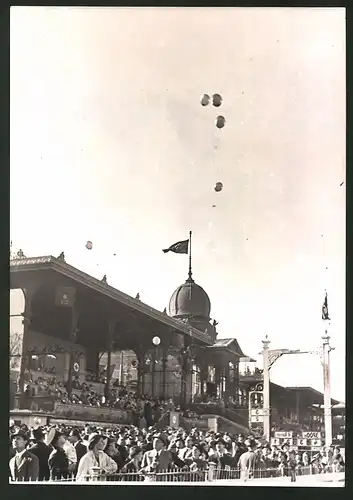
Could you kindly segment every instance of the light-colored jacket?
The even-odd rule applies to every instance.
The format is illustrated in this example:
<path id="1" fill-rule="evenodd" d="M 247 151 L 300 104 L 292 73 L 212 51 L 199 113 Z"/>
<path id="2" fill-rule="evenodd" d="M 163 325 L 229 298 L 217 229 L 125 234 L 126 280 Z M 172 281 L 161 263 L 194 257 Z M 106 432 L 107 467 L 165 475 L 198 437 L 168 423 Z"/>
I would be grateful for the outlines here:
<path id="1" fill-rule="evenodd" d="M 69 441 L 66 441 L 63 447 L 63 448 L 65 452 L 68 457 L 70 465 L 71 464 L 76 464 L 77 460 L 77 456 L 75 448 Z"/>
<path id="2" fill-rule="evenodd" d="M 101 474 L 107 473 L 108 474 L 114 474 L 117 470 L 117 466 L 116 462 L 112 459 L 105 453 L 103 451 L 99 452 L 98 462 L 97 460 L 93 452 L 94 451 L 88 451 L 81 459 L 79 463 L 78 468 L 76 479 L 79 481 L 83 481 L 91 475 L 92 469 L 94 467 L 99 467 Z"/>

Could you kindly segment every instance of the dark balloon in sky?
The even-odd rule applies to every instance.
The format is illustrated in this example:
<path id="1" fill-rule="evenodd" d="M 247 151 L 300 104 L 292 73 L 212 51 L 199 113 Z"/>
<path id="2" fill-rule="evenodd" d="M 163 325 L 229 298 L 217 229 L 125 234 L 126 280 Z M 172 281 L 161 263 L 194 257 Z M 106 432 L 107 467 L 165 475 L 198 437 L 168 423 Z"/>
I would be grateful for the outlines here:
<path id="1" fill-rule="evenodd" d="M 214 187 L 214 189 L 217 193 L 218 192 L 222 191 L 223 187 L 223 186 L 222 182 L 217 182 Z"/>
<path id="2" fill-rule="evenodd" d="M 210 96 L 208 94 L 204 94 L 201 98 L 201 100 L 200 101 L 202 106 L 207 106 L 209 104 L 210 100 Z"/>
<path id="3" fill-rule="evenodd" d="M 216 119 L 216 124 L 217 128 L 222 129 L 225 125 L 225 118 L 222 116 L 218 116 Z"/>
<path id="4" fill-rule="evenodd" d="M 223 100 L 220 94 L 214 94 L 212 98 L 212 100 L 213 106 L 218 107 L 220 107 L 222 103 Z"/>

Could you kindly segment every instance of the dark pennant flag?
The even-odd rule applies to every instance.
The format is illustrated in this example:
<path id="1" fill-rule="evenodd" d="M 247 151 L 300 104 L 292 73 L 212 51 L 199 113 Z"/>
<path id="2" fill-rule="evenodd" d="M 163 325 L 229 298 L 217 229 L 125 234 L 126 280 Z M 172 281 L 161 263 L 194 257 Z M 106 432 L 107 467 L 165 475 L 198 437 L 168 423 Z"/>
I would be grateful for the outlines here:
<path id="1" fill-rule="evenodd" d="M 329 314 L 328 311 L 328 299 L 327 294 L 326 292 L 324 302 L 322 308 L 322 320 L 330 320 Z"/>
<path id="2" fill-rule="evenodd" d="M 189 240 L 184 240 L 186 241 L 180 241 L 172 245 L 167 249 L 163 249 L 163 252 L 166 253 L 170 251 L 175 253 L 184 254 L 188 254 Z"/>

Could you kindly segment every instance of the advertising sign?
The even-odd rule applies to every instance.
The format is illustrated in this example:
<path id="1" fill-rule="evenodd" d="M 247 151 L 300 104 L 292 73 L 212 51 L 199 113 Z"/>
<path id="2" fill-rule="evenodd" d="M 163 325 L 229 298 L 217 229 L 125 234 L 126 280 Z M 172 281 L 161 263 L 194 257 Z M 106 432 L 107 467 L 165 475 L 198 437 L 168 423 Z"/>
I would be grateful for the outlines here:
<path id="1" fill-rule="evenodd" d="M 311 442 L 311 446 L 314 447 L 322 447 L 323 443 L 321 439 L 312 439 Z"/>
<path id="2" fill-rule="evenodd" d="M 274 433 L 276 439 L 277 438 L 284 439 L 288 439 L 293 438 L 293 432 L 291 431 L 278 431 Z"/>
<path id="3" fill-rule="evenodd" d="M 179 413 L 175 412 L 170 412 L 170 427 L 175 428 L 179 428 Z"/>
<path id="4" fill-rule="evenodd" d="M 57 288 L 55 296 L 55 304 L 59 306 L 69 307 L 73 307 L 75 301 L 76 289 L 73 287 L 65 286 L 61 286 Z"/>
<path id="5" fill-rule="evenodd" d="M 303 431 L 302 433 L 302 437 L 308 439 L 321 439 L 321 432 L 319 431 Z"/>

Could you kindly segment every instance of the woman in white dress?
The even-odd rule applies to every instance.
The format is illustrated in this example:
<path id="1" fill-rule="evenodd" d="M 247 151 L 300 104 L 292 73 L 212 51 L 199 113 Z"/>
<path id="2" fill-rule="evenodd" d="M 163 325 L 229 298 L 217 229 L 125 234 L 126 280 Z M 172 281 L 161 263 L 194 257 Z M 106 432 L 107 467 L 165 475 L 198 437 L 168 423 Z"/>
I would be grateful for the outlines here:
<path id="1" fill-rule="evenodd" d="M 89 435 L 88 444 L 88 451 L 81 459 L 78 468 L 76 479 L 78 481 L 84 481 L 91 478 L 95 478 L 110 474 L 114 474 L 117 470 L 117 463 L 105 453 L 104 454 L 105 442 L 104 437 L 96 433 Z"/>

